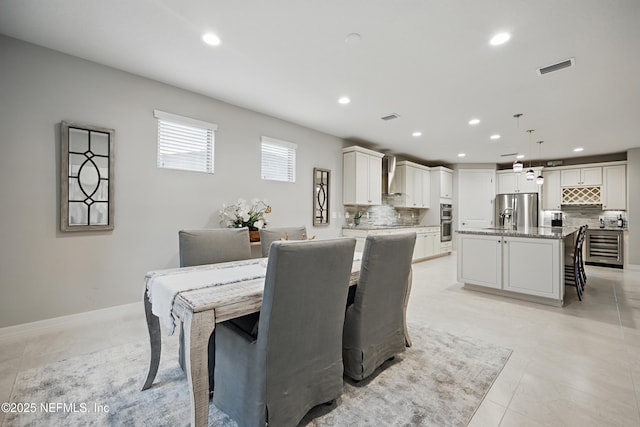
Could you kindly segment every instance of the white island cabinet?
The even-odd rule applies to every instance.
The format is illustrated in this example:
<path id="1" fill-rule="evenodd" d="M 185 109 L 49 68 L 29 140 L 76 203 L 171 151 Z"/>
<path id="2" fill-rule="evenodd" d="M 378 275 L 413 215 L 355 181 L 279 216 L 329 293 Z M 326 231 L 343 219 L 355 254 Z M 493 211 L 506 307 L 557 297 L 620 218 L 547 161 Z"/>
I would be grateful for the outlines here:
<path id="1" fill-rule="evenodd" d="M 576 228 L 562 228 L 538 227 L 521 230 L 507 230 L 484 229 L 458 231 L 458 281 L 464 283 L 469 288 L 552 305 L 564 305 L 564 265 L 571 262 L 570 256 L 575 238 Z"/>

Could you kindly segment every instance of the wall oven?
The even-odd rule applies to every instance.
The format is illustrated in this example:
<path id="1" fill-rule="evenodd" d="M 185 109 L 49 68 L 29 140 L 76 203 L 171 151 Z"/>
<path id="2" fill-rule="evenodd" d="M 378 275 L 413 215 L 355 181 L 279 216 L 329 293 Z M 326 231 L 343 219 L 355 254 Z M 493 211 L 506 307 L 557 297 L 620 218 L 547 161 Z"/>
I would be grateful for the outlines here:
<path id="1" fill-rule="evenodd" d="M 441 204 L 440 207 L 440 218 L 441 222 L 444 221 L 452 221 L 452 205 L 450 204 Z"/>
<path id="2" fill-rule="evenodd" d="M 440 218 L 441 238 L 441 242 L 452 241 L 452 218 L 453 220 L 452 211 L 452 204 L 440 204 Z"/>

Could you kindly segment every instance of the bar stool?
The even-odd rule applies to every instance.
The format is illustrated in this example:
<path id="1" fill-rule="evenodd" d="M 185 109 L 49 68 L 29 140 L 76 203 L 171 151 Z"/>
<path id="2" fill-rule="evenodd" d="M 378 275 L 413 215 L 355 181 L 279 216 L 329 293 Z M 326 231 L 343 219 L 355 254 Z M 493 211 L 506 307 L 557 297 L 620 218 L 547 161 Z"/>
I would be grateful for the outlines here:
<path id="1" fill-rule="evenodd" d="M 583 254 L 583 244 L 586 236 L 586 232 L 588 227 L 585 223 L 579 230 L 578 235 L 578 243 L 577 241 L 578 249 L 578 253 L 579 269 L 582 280 L 582 284 L 583 290 L 586 285 L 587 279 L 586 272 L 584 267 Z"/>
<path id="2" fill-rule="evenodd" d="M 584 289 L 584 285 L 586 277 L 582 260 L 582 246 L 586 232 L 587 225 L 582 225 L 578 231 L 572 256 L 572 264 L 565 264 L 565 269 L 564 273 L 565 285 L 568 285 L 576 287 L 579 300 L 581 301 Z"/>

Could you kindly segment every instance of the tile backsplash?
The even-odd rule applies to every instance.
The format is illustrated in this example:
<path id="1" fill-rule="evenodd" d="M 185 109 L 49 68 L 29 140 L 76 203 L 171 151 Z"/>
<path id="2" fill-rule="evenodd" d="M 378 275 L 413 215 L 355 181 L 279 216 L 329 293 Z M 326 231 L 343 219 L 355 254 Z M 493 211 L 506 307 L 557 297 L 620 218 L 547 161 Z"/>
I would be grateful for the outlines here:
<path id="1" fill-rule="evenodd" d="M 578 226 L 586 224 L 591 228 L 600 228 L 599 218 L 603 218 L 605 227 L 609 228 L 613 227 L 617 227 L 617 218 L 622 215 L 624 227 L 628 227 L 627 220 L 627 211 L 604 211 L 598 206 L 565 206 L 562 210 L 564 226 Z M 561 211 L 543 211 L 542 225 L 550 227 L 553 214 Z"/>
<path id="2" fill-rule="evenodd" d="M 385 204 L 376 206 L 345 206 L 345 226 L 354 226 L 354 217 L 360 211 L 361 217 L 359 225 L 367 227 L 376 226 L 390 226 L 401 225 L 412 226 L 420 224 L 420 213 L 418 209 L 395 208 L 390 205 Z"/>

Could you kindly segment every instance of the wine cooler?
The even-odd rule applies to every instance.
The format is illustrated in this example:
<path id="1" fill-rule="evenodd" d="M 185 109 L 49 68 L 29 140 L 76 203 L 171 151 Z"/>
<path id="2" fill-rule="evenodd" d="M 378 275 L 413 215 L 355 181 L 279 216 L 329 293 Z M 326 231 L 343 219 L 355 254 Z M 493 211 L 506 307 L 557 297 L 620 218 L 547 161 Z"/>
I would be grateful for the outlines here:
<path id="1" fill-rule="evenodd" d="M 585 264 L 609 266 L 619 268 L 623 267 L 623 230 L 604 230 L 587 228 L 585 251 Z"/>

